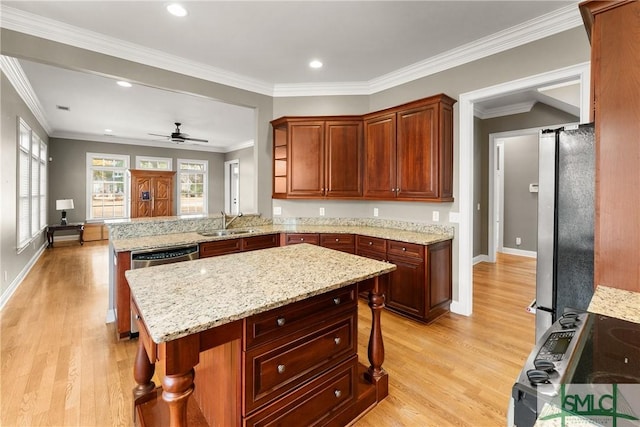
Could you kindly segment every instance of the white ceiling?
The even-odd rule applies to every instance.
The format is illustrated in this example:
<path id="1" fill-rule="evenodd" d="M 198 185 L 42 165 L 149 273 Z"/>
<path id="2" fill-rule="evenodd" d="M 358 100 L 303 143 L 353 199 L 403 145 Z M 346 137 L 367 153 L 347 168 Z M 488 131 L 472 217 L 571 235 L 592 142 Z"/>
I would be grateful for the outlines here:
<path id="1" fill-rule="evenodd" d="M 576 1 L 296 1 L 292 2 L 270 1 L 246 2 L 199 1 L 183 2 L 189 13 L 186 18 L 176 18 L 165 12 L 165 1 L 3 1 L 0 22 L 3 27 L 191 75 L 273 96 L 321 94 L 367 94 L 502 50 L 581 24 Z M 252 110 L 189 95 L 174 93 L 137 85 L 129 89 L 120 88 L 107 78 L 21 61 L 22 68 L 36 94 L 54 136 L 92 135 L 103 140 L 104 128 L 111 128 L 120 139 L 147 139 L 147 133 L 169 134 L 175 121 L 183 122 L 182 130 L 194 137 L 210 139 L 209 147 L 215 151 L 225 151 L 251 143 L 255 130 Z M 309 69 L 308 61 L 319 58 L 325 65 L 319 70 Z M 62 113 L 55 105 L 68 105 L 72 111 Z"/>

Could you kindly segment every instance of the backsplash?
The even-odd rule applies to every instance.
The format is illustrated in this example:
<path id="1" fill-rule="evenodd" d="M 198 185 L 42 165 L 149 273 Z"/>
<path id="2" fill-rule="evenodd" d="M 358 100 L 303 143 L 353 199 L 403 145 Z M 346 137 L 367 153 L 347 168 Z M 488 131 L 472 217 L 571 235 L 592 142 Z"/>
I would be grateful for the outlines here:
<path id="1" fill-rule="evenodd" d="M 334 218 L 312 217 L 297 217 L 291 218 L 273 217 L 273 225 L 327 225 L 350 226 L 362 226 L 384 228 L 402 229 L 402 230 L 433 234 L 447 234 L 454 235 L 455 228 L 449 225 L 431 224 L 394 220 L 370 218 Z"/>

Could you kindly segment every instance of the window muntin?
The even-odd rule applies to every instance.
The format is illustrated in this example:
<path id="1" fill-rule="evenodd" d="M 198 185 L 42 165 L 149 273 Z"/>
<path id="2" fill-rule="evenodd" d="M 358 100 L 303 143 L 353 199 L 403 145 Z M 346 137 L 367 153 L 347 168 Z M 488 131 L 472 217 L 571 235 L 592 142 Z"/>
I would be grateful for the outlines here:
<path id="1" fill-rule="evenodd" d="M 208 161 L 178 159 L 178 181 L 179 185 L 178 194 L 178 212 L 180 215 L 191 214 L 207 214 L 208 210 L 207 184 L 208 180 Z"/>
<path id="2" fill-rule="evenodd" d="M 23 119 L 19 119 L 18 153 L 17 166 L 18 170 L 17 197 L 17 232 L 16 237 L 18 251 L 24 249 L 34 237 L 38 235 L 45 227 L 47 223 L 46 217 L 47 197 L 47 145 L 32 130 Z"/>
<path id="3" fill-rule="evenodd" d="M 87 196 L 87 219 L 94 220 L 124 218 L 128 217 L 127 200 L 128 191 L 126 173 L 129 166 L 129 156 L 122 155 L 95 153 L 87 153 L 87 171 L 88 175 Z"/>
<path id="4" fill-rule="evenodd" d="M 171 158 L 154 157 L 146 156 L 136 156 L 136 169 L 154 170 L 169 171 L 173 171 L 172 163 L 173 159 Z"/>

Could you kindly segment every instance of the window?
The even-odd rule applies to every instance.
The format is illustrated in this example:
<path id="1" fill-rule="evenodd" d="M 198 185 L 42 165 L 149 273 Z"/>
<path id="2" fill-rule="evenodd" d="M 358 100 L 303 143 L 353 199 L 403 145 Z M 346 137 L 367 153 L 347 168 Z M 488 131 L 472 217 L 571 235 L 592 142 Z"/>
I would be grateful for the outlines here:
<path id="1" fill-rule="evenodd" d="M 207 214 L 208 209 L 207 194 L 208 170 L 208 161 L 194 160 L 186 160 L 178 159 L 178 178 L 179 186 L 178 209 L 178 214 Z"/>
<path id="2" fill-rule="evenodd" d="M 88 209 L 87 216 L 89 220 L 96 220 L 118 218 L 124 218 L 128 216 L 127 205 L 127 199 L 128 189 L 126 183 L 126 174 L 129 167 L 129 156 L 121 155 L 94 153 L 87 153 L 87 172 L 88 176 L 87 195 L 88 201 L 87 205 Z"/>
<path id="3" fill-rule="evenodd" d="M 172 158 L 163 158 L 143 156 L 136 156 L 136 169 L 156 170 L 171 171 L 173 170 L 172 165 Z"/>
<path id="4" fill-rule="evenodd" d="M 46 217 L 47 209 L 47 145 L 31 129 L 23 120 L 19 118 L 18 158 L 17 225 L 17 246 L 18 250 L 25 248 L 34 237 L 43 230 L 47 223 Z"/>

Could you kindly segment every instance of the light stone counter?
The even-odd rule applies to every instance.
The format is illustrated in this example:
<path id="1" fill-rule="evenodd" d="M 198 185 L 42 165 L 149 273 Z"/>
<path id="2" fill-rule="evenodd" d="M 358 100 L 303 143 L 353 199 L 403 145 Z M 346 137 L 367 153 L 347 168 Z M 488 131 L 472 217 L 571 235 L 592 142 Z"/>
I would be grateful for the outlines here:
<path id="1" fill-rule="evenodd" d="M 136 304 L 154 342 L 159 343 L 169 341 L 308 298 L 395 270 L 395 265 L 307 244 L 301 244 L 221 256 L 127 271 L 126 276 Z"/>
<path id="2" fill-rule="evenodd" d="M 640 293 L 613 288 L 599 285 L 595 291 L 587 311 L 594 313 L 600 314 L 636 323 L 640 323 Z"/>
<path id="3" fill-rule="evenodd" d="M 357 234 L 365 236 L 374 237 L 424 245 L 431 244 L 452 239 L 453 235 L 449 233 L 435 233 L 358 225 L 265 225 L 246 228 L 252 230 L 251 233 L 212 237 L 205 237 L 196 232 L 175 233 L 111 240 L 115 252 L 135 251 L 193 244 L 217 240 L 234 239 L 259 235 L 278 233 L 326 233 Z"/>

